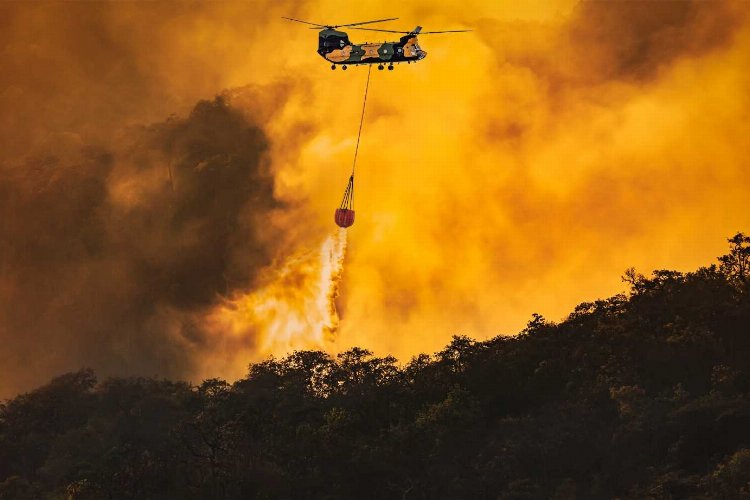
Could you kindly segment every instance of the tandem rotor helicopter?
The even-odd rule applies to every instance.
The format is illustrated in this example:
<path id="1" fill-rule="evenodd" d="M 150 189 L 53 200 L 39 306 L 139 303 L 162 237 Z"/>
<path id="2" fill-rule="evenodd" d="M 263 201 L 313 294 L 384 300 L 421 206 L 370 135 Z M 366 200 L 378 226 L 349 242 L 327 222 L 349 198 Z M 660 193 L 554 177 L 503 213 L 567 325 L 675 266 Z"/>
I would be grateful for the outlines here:
<path id="1" fill-rule="evenodd" d="M 387 64 L 388 70 L 394 70 L 394 64 L 416 62 L 425 58 L 427 54 L 419 45 L 417 35 L 448 33 L 467 32 L 472 30 L 422 31 L 422 27 L 418 26 L 412 31 L 400 31 L 357 27 L 362 25 L 395 20 L 399 18 L 392 18 L 338 25 L 324 25 L 287 17 L 282 18 L 288 20 L 313 26 L 309 29 L 320 29 L 319 38 L 318 54 L 331 63 L 331 69 L 335 70 L 337 65 L 341 65 L 344 71 L 348 65 L 365 65 L 378 64 L 378 69 L 382 71 Z M 351 43 L 346 32 L 335 30 L 342 27 L 370 31 L 402 34 L 399 41 L 378 43 L 371 43 L 355 44 Z"/>

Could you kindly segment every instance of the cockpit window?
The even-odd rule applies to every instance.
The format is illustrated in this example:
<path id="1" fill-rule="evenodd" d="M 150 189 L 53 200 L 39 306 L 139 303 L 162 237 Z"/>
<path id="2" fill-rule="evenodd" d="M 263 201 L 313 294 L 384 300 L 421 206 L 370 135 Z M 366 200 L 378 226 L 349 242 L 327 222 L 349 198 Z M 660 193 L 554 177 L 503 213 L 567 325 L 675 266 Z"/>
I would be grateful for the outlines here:
<path id="1" fill-rule="evenodd" d="M 345 46 L 349 44 L 348 38 L 344 37 L 327 37 L 324 42 L 324 46 L 334 48 L 340 48 Z"/>

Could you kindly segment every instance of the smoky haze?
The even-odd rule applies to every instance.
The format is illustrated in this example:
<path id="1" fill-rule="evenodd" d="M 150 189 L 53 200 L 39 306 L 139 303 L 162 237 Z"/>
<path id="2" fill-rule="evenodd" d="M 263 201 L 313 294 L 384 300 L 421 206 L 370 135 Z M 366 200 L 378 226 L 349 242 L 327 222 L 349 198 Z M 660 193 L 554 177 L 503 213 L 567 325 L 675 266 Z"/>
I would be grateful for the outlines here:
<path id="1" fill-rule="evenodd" d="M 365 80 L 362 68 L 332 72 L 315 53 L 317 32 L 279 19 L 284 15 L 319 22 L 344 23 L 399 16 L 385 29 L 474 29 L 469 33 L 419 38 L 429 57 L 419 64 L 373 73 L 357 167 L 357 223 L 350 232 L 338 303 L 341 319 L 332 351 L 357 345 L 402 358 L 441 348 L 455 332 L 482 338 L 520 330 L 534 311 L 556 320 L 580 302 L 622 291 L 618 277 L 627 267 L 693 269 L 724 251 L 723 238 L 750 226 L 746 125 L 750 109 L 750 26 L 746 2 L 666 1 L 555 1 L 446 3 L 416 0 L 392 13 L 379 2 L 358 2 L 342 10 L 339 2 L 0 2 L 0 397 L 28 389 L 63 371 L 90 365 L 101 373 L 192 377 L 242 375 L 258 341 L 252 332 L 233 337 L 205 322 L 230 298 L 252 292 L 257 282 L 279 284 L 263 274 L 301 249 L 318 247 L 349 175 Z M 386 35 L 351 31 L 353 42 L 382 41 Z"/>

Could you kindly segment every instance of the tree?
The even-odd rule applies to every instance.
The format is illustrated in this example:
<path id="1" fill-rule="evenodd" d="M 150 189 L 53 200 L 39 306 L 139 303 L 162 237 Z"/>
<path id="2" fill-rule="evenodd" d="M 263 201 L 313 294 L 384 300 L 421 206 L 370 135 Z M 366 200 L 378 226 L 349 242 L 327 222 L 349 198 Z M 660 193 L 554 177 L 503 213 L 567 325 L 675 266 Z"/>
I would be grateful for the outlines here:
<path id="1" fill-rule="evenodd" d="M 719 257 L 721 271 L 734 283 L 740 285 L 745 284 L 750 276 L 750 236 L 746 236 L 741 232 L 739 232 L 727 241 L 731 244 L 729 253 L 723 256 Z"/>

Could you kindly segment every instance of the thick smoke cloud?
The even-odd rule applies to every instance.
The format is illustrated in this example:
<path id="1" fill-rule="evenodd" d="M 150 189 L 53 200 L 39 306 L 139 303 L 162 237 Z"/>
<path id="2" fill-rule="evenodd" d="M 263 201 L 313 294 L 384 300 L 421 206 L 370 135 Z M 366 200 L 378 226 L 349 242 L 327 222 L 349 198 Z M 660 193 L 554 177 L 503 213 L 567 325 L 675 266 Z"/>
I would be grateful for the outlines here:
<path id="1" fill-rule="evenodd" d="M 134 374 L 192 377 L 208 352 L 228 357 L 239 340 L 225 339 L 206 330 L 203 317 L 221 300 L 251 287 L 258 270 L 282 250 L 275 220 L 284 211 L 274 197 L 267 123 L 292 93 L 297 82 L 251 78 L 244 70 L 255 65 L 261 52 L 255 40 L 262 35 L 248 19 L 261 23 L 294 9 L 281 2 L 228 3 L 209 5 L 202 2 L 97 3 L 3 2 L 0 9 L 0 281 L 0 398 L 34 386 L 63 371 L 91 365 L 101 374 Z"/>
<path id="2" fill-rule="evenodd" d="M 102 373 L 148 373 L 186 377 L 192 372 L 195 353 L 213 349 L 211 336 L 201 326 L 201 314 L 234 291 L 248 288 L 260 268 L 270 263 L 272 229 L 264 219 L 279 205 L 274 198 L 272 178 L 269 172 L 266 134 L 220 98 L 199 102 L 187 118 L 176 118 L 129 132 L 133 136 L 118 150 L 85 149 L 75 158 L 52 157 L 28 159 L 0 179 L 3 219 L 3 317 L 4 370 L 27 374 L 27 380 L 38 382 L 36 373 L 74 368 L 78 364 L 92 364 Z"/>
<path id="3" fill-rule="evenodd" d="M 576 73 L 589 79 L 589 84 L 615 80 L 646 82 L 658 77 L 660 69 L 665 69 L 681 57 L 699 57 L 711 51 L 725 47 L 730 42 L 739 20 L 732 4 L 723 2 L 679 1 L 665 1 L 646 5 L 642 2 L 582 2 L 577 6 L 569 23 L 559 35 L 564 57 L 568 55 L 579 68 Z"/>
<path id="4" fill-rule="evenodd" d="M 126 183 L 121 194 L 126 212 L 121 221 L 126 226 L 118 234 L 117 246 L 137 262 L 136 275 L 149 283 L 148 290 L 178 309 L 193 309 L 210 305 L 217 297 L 235 288 L 247 286 L 258 267 L 269 263 L 269 254 L 257 232 L 257 227 L 275 206 L 272 181 L 268 168 L 266 137 L 257 126 L 248 124 L 239 112 L 229 107 L 221 97 L 212 102 L 198 103 L 187 120 L 173 120 L 147 129 L 143 138 L 130 153 L 128 161 L 138 172 L 116 172 Z M 146 188 L 149 196 L 137 201 L 130 197 L 141 195 L 139 187 L 132 188 L 132 183 L 141 179 L 144 185 L 154 181 L 155 175 L 163 174 L 166 163 L 170 180 L 159 189 Z"/>
<path id="5" fill-rule="evenodd" d="M 528 68 L 553 91 L 569 91 L 576 87 L 591 87 L 618 82 L 625 84 L 651 84 L 681 58 L 701 57 L 713 51 L 724 49 L 731 43 L 744 18 L 740 5 L 727 2 L 679 1 L 650 2 L 634 1 L 588 1 L 575 4 L 564 23 L 559 24 L 491 19 L 479 20 L 479 36 L 492 48 L 496 63 Z"/>

